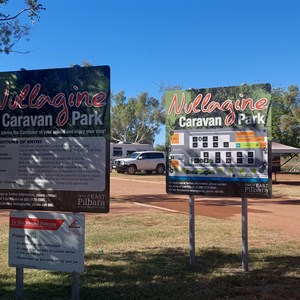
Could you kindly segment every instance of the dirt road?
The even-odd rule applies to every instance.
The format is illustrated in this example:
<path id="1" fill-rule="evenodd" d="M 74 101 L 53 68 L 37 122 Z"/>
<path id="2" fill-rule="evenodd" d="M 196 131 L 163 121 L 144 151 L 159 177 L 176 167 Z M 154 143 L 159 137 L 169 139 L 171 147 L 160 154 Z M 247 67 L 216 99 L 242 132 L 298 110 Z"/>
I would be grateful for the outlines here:
<path id="1" fill-rule="evenodd" d="M 111 206 L 110 214 L 128 214 L 154 212 L 161 213 L 163 210 L 189 214 L 188 195 L 167 195 L 165 185 L 165 177 L 153 175 L 137 175 L 133 176 L 112 174 L 111 179 L 111 198 L 127 200 L 125 202 L 117 203 L 113 202 Z M 273 184 L 273 199 L 248 199 L 248 217 L 249 227 L 252 225 L 257 225 L 283 232 L 291 234 L 294 239 L 300 240 L 300 175 L 286 176 L 288 175 L 277 175 L 277 184 Z M 195 214 L 241 222 L 241 199 L 237 198 L 209 198 L 200 196 L 195 198 Z M 8 211 L 0 210 L 0 222 L 8 222 Z"/>
<path id="2" fill-rule="evenodd" d="M 300 175 L 277 175 L 277 184 L 273 184 L 273 199 L 248 199 L 248 218 L 249 226 L 253 225 L 257 225 L 283 232 L 290 234 L 296 239 L 300 241 L 300 228 L 299 224 L 300 216 Z M 111 176 L 111 197 L 153 207 L 162 208 L 183 213 L 189 213 L 188 195 L 167 195 L 165 192 L 165 182 L 163 177 L 155 176 Z M 195 198 L 195 214 L 217 218 L 237 221 L 241 221 L 241 198 L 209 198 L 200 196 Z"/>

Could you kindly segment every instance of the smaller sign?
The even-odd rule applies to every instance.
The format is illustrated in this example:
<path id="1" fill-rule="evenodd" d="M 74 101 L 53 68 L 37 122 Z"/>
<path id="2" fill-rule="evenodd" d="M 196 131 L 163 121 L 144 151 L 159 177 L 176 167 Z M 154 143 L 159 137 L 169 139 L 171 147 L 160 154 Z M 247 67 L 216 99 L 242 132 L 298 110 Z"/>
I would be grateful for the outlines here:
<path id="1" fill-rule="evenodd" d="M 84 236 L 85 218 L 83 214 L 74 213 L 62 214 L 58 213 L 38 212 L 14 211 L 10 213 L 9 238 L 9 266 L 14 267 L 18 267 L 50 270 L 68 272 L 83 272 L 84 268 Z"/>

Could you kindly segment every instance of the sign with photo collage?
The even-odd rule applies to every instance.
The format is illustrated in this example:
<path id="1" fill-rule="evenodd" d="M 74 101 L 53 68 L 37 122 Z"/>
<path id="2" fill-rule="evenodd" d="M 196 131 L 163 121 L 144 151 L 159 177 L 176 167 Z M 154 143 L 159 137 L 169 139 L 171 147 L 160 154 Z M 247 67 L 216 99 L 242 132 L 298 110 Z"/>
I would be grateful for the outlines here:
<path id="1" fill-rule="evenodd" d="M 271 136 L 270 131 L 271 113 L 270 108 L 271 88 L 270 84 L 258 84 L 227 87 L 170 91 L 166 92 L 166 114 L 168 154 L 167 183 L 167 193 L 229 197 L 241 197 L 270 198 L 272 193 L 271 178 L 271 154 L 269 137 Z"/>

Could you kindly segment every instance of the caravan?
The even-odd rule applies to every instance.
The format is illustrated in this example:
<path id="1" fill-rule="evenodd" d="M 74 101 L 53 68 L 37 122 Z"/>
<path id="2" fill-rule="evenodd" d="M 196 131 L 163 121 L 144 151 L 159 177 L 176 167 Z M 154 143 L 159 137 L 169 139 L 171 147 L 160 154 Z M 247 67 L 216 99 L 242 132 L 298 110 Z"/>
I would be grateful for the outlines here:
<path id="1" fill-rule="evenodd" d="M 110 154 L 111 168 L 114 169 L 116 168 L 115 161 L 116 159 L 125 158 L 127 157 L 134 152 L 139 151 L 149 151 L 153 150 L 153 145 L 151 144 L 128 143 L 110 143 Z"/>

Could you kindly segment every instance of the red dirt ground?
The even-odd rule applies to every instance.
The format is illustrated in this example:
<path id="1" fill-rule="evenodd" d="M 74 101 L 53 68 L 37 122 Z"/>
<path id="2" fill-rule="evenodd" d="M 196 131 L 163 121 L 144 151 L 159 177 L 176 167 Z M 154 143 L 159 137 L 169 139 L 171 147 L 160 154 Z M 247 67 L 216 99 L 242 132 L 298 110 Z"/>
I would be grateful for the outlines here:
<path id="1" fill-rule="evenodd" d="M 300 175 L 291 174 L 277 174 L 277 183 L 273 185 L 273 197 L 270 199 L 248 199 L 248 221 L 249 227 L 252 225 L 258 225 L 263 227 L 290 234 L 293 239 L 300 240 L 300 228 L 299 224 L 300 216 Z M 189 213 L 189 195 L 174 195 L 166 194 L 165 183 L 164 178 L 159 176 L 131 176 L 125 175 L 123 176 L 111 176 L 111 198 L 122 199 L 139 204 L 143 207 L 146 205 L 150 208 L 157 207 L 155 208 L 166 209 L 182 213 Z M 232 220 L 241 222 L 241 198 L 211 198 L 200 196 L 195 198 L 195 214 L 216 218 Z M 111 212 L 117 212 L 117 207 L 112 206 Z"/>
<path id="2" fill-rule="evenodd" d="M 133 176 L 125 175 L 119 175 L 112 173 L 111 180 L 111 198 L 126 200 L 125 202 L 112 201 L 111 208 L 109 215 L 114 214 L 124 214 L 145 213 L 152 212 L 161 213 L 165 210 L 189 214 L 189 195 L 176 195 L 166 194 L 165 181 L 165 176 L 147 175 L 137 175 Z M 289 234 L 293 240 L 300 240 L 300 228 L 299 224 L 300 216 L 300 175 L 289 175 L 279 174 L 277 177 L 277 184 L 273 184 L 273 197 L 270 199 L 248 199 L 248 226 L 257 225 Z M 241 222 L 241 198 L 211 198 L 199 196 L 195 198 L 195 214 L 216 218 L 236 221 Z M 0 210 L 0 223 L 8 222 L 8 215 L 10 213 L 6 210 Z"/>

